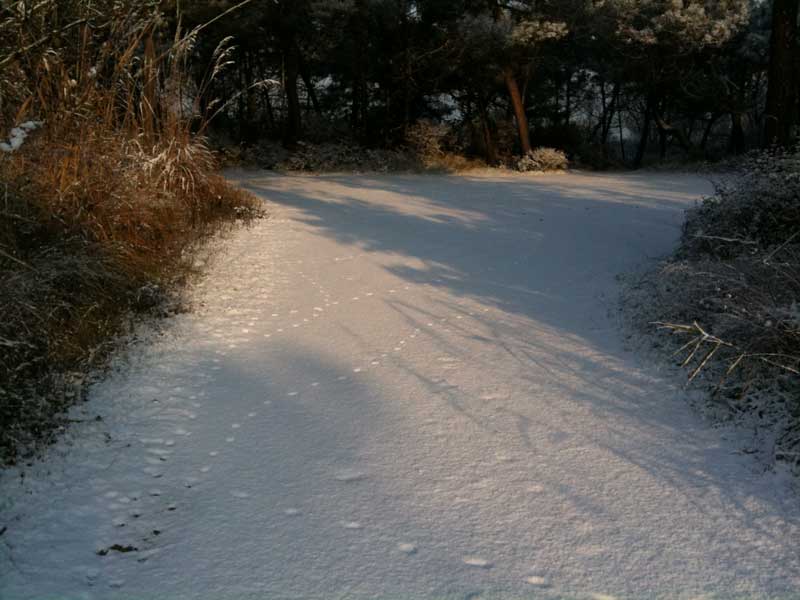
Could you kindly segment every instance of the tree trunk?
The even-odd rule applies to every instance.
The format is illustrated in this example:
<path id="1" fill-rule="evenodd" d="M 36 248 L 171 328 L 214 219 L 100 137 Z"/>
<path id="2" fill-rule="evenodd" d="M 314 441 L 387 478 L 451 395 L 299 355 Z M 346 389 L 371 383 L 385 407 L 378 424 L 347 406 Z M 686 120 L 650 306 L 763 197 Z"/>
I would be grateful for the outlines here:
<path id="1" fill-rule="evenodd" d="M 285 127 L 283 143 L 285 147 L 290 148 L 294 147 L 298 140 L 301 129 L 301 107 L 298 94 L 297 83 L 299 72 L 299 51 L 293 39 L 285 45 L 286 58 L 285 91 L 287 102 L 287 121 Z"/>
<path id="2" fill-rule="evenodd" d="M 663 117 L 659 115 L 657 111 L 653 111 L 653 116 L 660 133 L 665 140 L 670 136 L 676 140 L 677 140 L 682 149 L 688 153 L 691 153 L 693 149 L 690 138 L 680 127 L 677 127 L 665 121 Z"/>
<path id="3" fill-rule="evenodd" d="M 648 97 L 646 104 L 643 123 L 641 136 L 638 149 L 634 161 L 634 168 L 639 169 L 643 162 L 645 155 L 650 131 L 650 127 L 653 111 L 653 103 L 652 99 Z"/>
<path id="4" fill-rule="evenodd" d="M 746 150 L 746 143 L 743 122 L 744 115 L 740 112 L 731 113 L 730 151 L 737 155 L 743 154 Z"/>
<path id="5" fill-rule="evenodd" d="M 507 68 L 503 72 L 504 79 L 511 101 L 517 124 L 521 150 L 523 155 L 531 151 L 531 145 L 528 121 L 526 116 L 524 102 L 516 79 L 511 69 Z"/>
<path id="6" fill-rule="evenodd" d="M 488 164 L 493 165 L 497 164 L 497 152 L 492 134 L 487 105 L 484 99 L 479 96 L 477 100 L 484 141 L 486 159 Z"/>
<path id="7" fill-rule="evenodd" d="M 619 83 L 615 83 L 612 94 L 612 99 L 610 105 L 607 110 L 607 117 L 604 116 L 600 142 L 602 147 L 602 153 L 605 158 L 608 154 L 607 142 L 608 144 L 608 137 L 613 124 L 613 118 L 619 102 L 620 88 Z"/>
<path id="8" fill-rule="evenodd" d="M 764 129 L 764 144 L 767 146 L 775 144 L 785 147 L 791 143 L 792 129 L 794 125 L 797 99 L 797 82 L 795 65 L 798 28 L 797 23 L 800 0 L 773 0 L 773 13 L 769 71 L 769 79 Z"/>
<path id="9" fill-rule="evenodd" d="M 276 132 L 276 122 L 271 100 L 270 97 L 270 90 L 268 86 L 263 86 L 262 97 L 264 104 L 266 112 L 269 125 L 270 132 Z"/>
<path id="10" fill-rule="evenodd" d="M 597 135 L 605 126 L 607 113 L 606 92 L 606 86 L 605 81 L 601 81 L 600 87 L 602 112 L 598 121 L 589 135 L 589 140 L 593 142 L 596 140 Z"/>
<path id="11" fill-rule="evenodd" d="M 667 130 L 659 126 L 658 127 L 659 140 L 660 148 L 660 160 L 663 161 L 666 159 L 667 151 L 668 143 L 667 145 L 668 139 Z"/>
<path id="12" fill-rule="evenodd" d="M 300 74 L 307 93 L 312 106 L 317 115 L 321 116 L 322 112 L 315 88 L 309 72 L 307 63 L 300 56 L 299 58 Z"/>

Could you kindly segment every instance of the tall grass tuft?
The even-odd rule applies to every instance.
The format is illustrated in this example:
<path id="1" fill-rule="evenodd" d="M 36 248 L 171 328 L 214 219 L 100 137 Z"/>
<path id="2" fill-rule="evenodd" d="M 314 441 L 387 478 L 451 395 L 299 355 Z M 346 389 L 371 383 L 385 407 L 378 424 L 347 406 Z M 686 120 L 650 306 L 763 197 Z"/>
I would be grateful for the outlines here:
<path id="1" fill-rule="evenodd" d="M 216 171 L 216 159 L 198 133 L 204 129 L 213 103 L 202 96 L 211 78 L 226 66 L 231 54 L 222 48 L 202 85 L 194 85 L 186 71 L 199 30 L 167 36 L 156 3 L 127 0 L 44 0 L 0 4 L 0 141 L 13 138 L 15 127 L 27 122 L 36 123 L 14 151 L 0 150 L 0 462 L 11 462 L 31 452 L 64 424 L 63 410 L 83 394 L 85 374 L 105 358 L 116 337 L 128 328 L 134 315 L 163 310 L 164 302 L 191 275 L 191 251 L 223 225 L 257 215 L 255 200 L 229 185 Z"/>

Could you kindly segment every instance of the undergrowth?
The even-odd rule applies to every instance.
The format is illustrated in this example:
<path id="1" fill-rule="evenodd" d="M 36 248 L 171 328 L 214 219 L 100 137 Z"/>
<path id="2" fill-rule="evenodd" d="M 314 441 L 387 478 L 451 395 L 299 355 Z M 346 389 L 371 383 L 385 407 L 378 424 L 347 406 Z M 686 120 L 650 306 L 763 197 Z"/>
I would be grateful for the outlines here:
<path id="1" fill-rule="evenodd" d="M 741 170 L 717 186 L 716 193 L 688 212 L 679 249 L 672 258 L 638 282 L 637 302 L 641 320 L 659 328 L 677 363 L 688 370 L 689 381 L 699 381 L 710 387 L 712 400 L 725 418 L 746 421 L 757 433 L 773 457 L 800 466 L 800 259 L 800 151 L 752 153 L 742 164 Z"/>
<path id="2" fill-rule="evenodd" d="M 0 13 L 0 48 L 11 49 L 0 55 L 0 138 L 26 120 L 43 123 L 14 151 L 0 151 L 0 463 L 8 463 L 30 454 L 65 424 L 64 409 L 84 396 L 87 372 L 103 363 L 118 339 L 140 315 L 165 313 L 192 271 L 191 255 L 202 241 L 226 224 L 258 215 L 254 199 L 232 187 L 216 171 L 216 159 L 197 132 L 205 127 L 198 101 L 203 89 L 192 88 L 183 73 L 200 29 L 168 39 L 162 37 L 161 19 L 154 3 L 106 1 L 92 3 L 44 1 L 37 4 L 15 3 Z M 227 54 L 222 47 L 209 71 L 209 79 L 224 68 Z"/>

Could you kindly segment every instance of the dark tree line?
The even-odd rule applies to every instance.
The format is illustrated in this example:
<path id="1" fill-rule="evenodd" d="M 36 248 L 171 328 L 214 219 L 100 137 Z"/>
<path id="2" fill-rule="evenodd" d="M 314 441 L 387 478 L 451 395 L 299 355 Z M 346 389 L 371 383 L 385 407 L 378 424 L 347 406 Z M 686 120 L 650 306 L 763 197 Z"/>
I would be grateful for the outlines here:
<path id="1" fill-rule="evenodd" d="M 422 119 L 452 124 L 454 143 L 493 162 L 503 153 L 523 153 L 536 146 L 553 146 L 600 163 L 611 159 L 638 166 L 650 155 L 704 157 L 740 152 L 765 143 L 791 144 L 798 119 L 798 0 L 460 0 L 253 0 L 205 30 L 196 45 L 197 64 L 207 64 L 221 43 L 234 45 L 233 58 L 211 92 L 225 104 L 216 121 L 218 130 L 227 132 L 238 142 L 254 142 L 262 138 L 280 138 L 288 148 L 303 140 L 351 139 L 366 145 L 389 146 L 403 143 L 409 128 Z M 204 22 L 238 2 L 219 0 L 174 3 L 164 5 L 165 14 L 185 29 Z"/>

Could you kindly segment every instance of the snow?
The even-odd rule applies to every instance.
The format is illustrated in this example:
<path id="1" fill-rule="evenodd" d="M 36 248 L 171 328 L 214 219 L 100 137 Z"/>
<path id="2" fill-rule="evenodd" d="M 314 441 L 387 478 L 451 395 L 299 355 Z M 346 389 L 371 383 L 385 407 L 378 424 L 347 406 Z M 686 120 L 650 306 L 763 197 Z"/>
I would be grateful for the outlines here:
<path id="1" fill-rule="evenodd" d="M 134 350 L 71 416 L 80 420 L 41 463 L 0 477 L 0 597 L 4 600 L 43 598 L 279 598 L 283 599 L 468 598 L 788 598 L 800 591 L 800 509 L 792 481 L 741 452 L 742 432 L 706 424 L 691 408 L 680 380 L 626 351 L 616 318 L 619 274 L 637 270 L 675 245 L 684 208 L 711 186 L 701 178 L 672 174 L 650 175 L 288 176 L 235 172 L 230 175 L 269 200 L 270 218 L 232 235 L 193 294 L 197 310 L 171 318 L 164 332 Z"/>
<path id="2" fill-rule="evenodd" d="M 10 136 L 7 142 L 0 142 L 0 151 L 8 153 L 14 152 L 20 148 L 29 134 L 31 132 L 39 128 L 43 125 L 43 122 L 37 121 L 28 121 L 12 129 L 10 133 Z"/>

